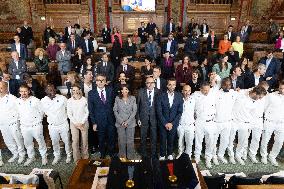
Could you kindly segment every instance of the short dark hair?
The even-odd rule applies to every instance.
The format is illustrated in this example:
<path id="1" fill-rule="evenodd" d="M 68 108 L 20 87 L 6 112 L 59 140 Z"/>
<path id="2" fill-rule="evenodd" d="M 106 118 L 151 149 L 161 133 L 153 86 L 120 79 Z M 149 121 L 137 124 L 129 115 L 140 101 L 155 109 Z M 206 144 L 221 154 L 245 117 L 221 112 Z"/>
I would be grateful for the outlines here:
<path id="1" fill-rule="evenodd" d="M 210 83 L 208 81 L 204 81 L 200 84 L 200 88 L 202 88 L 206 86 L 210 86 Z"/>
<path id="2" fill-rule="evenodd" d="M 232 83 L 232 81 L 230 77 L 227 77 L 223 79 L 221 83 L 221 86 L 224 86 L 226 82 L 228 82 Z"/>
<path id="3" fill-rule="evenodd" d="M 161 67 L 157 66 L 154 66 L 153 69 L 157 69 L 161 71 Z"/>
<path id="4" fill-rule="evenodd" d="M 167 84 L 171 81 L 176 81 L 176 79 L 172 77 L 168 79 L 167 80 Z"/>
<path id="5" fill-rule="evenodd" d="M 128 89 L 129 93 L 128 93 L 130 96 L 130 89 L 128 84 L 120 84 L 119 89 L 119 98 L 122 98 L 122 94 L 121 91 L 124 87 Z"/>
<path id="6" fill-rule="evenodd" d="M 264 87 L 260 86 L 255 86 L 251 91 L 251 93 L 255 93 L 257 95 L 266 95 L 267 93 L 267 92 Z"/>

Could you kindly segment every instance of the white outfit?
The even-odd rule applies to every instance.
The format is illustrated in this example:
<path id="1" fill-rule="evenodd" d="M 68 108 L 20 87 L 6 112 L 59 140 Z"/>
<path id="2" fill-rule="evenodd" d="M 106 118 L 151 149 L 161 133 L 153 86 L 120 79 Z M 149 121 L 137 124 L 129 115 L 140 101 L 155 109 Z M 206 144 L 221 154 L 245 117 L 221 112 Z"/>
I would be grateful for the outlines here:
<path id="1" fill-rule="evenodd" d="M 279 153 L 283 145 L 284 139 L 284 115 L 283 111 L 284 103 L 284 95 L 279 94 L 279 92 L 276 92 L 269 94 L 266 98 L 265 113 L 264 130 L 261 143 L 261 147 L 260 152 L 262 157 L 265 158 L 267 157 L 267 145 L 271 137 L 272 133 L 274 133 L 274 143 L 272 148 L 270 152 L 270 157 L 275 159 Z"/>
<path id="2" fill-rule="evenodd" d="M 227 148 L 228 148 L 230 139 L 234 140 L 235 136 L 235 132 L 231 132 L 232 128 L 232 114 L 233 106 L 237 97 L 237 92 L 233 90 L 229 90 L 228 92 L 224 92 L 223 89 L 222 89 L 217 92 L 216 99 L 216 120 L 217 132 L 215 140 L 215 144 L 216 144 L 219 136 L 220 134 L 220 142 L 219 146 L 218 155 L 219 157 L 223 157 Z M 217 149 L 216 145 L 213 147 L 215 147 L 214 151 L 215 151 L 214 155 L 217 155 Z"/>
<path id="3" fill-rule="evenodd" d="M 69 130 L 69 125 L 67 119 L 67 99 L 65 96 L 56 94 L 55 98 L 51 99 L 49 97 L 45 97 L 41 100 L 42 108 L 44 112 L 47 116 L 47 122 L 50 124 L 48 125 L 49 133 L 50 137 L 52 141 L 53 149 L 54 156 L 60 158 L 60 146 L 59 142 L 61 136 L 61 138 L 65 145 L 65 151 L 67 156 L 71 156 L 72 152 L 71 151 L 70 143 Z"/>
<path id="4" fill-rule="evenodd" d="M 205 151 L 205 157 L 207 161 L 211 161 L 214 151 L 214 146 L 215 142 L 214 142 L 216 131 L 217 133 L 217 128 L 215 122 L 216 107 L 215 106 L 215 98 L 216 92 L 214 89 L 210 89 L 210 91 L 207 96 L 203 95 L 200 91 L 198 91 L 193 94 L 193 98 L 195 99 L 195 111 L 196 115 L 195 130 L 196 130 L 195 135 L 195 158 L 200 158 L 202 147 L 203 138 L 205 137 L 206 148 Z"/>
<path id="5" fill-rule="evenodd" d="M 248 94 L 239 94 L 234 104 L 232 115 L 233 119 L 233 126 L 234 130 L 232 131 L 233 133 L 235 129 L 238 133 L 238 144 L 236 148 L 236 152 L 235 156 L 240 159 L 246 152 L 248 144 L 249 130 L 251 129 L 253 122 L 254 118 L 253 115 L 257 108 L 258 108 L 255 100 L 251 99 Z M 233 139 L 230 141 L 228 150 L 229 156 L 233 157 L 234 151 L 233 153 L 234 141 Z"/>
<path id="6" fill-rule="evenodd" d="M 194 114 L 195 102 L 194 98 L 190 97 L 186 100 L 185 98 L 184 100 L 183 107 L 183 111 L 177 131 L 179 139 L 178 140 L 178 148 L 179 154 L 183 153 L 185 147 L 184 142 L 185 140 L 186 146 L 185 154 L 186 152 L 191 158 L 192 152 L 192 148 L 194 137 L 195 128 L 194 123 L 195 122 L 194 118 Z"/>
<path id="7" fill-rule="evenodd" d="M 17 104 L 17 98 L 10 94 L 8 94 L 3 97 L 0 97 L 0 130 L 2 134 L 3 139 L 7 147 L 15 157 L 19 155 L 19 156 L 24 157 L 26 153 L 25 152 L 23 139 L 21 133 L 19 126 L 18 119 L 18 112 L 16 104 Z"/>
<path id="8" fill-rule="evenodd" d="M 35 97 L 31 96 L 28 99 L 24 100 L 21 98 L 17 99 L 17 107 L 19 115 L 20 125 L 21 131 L 24 141 L 25 148 L 27 149 L 27 154 L 29 158 L 30 159 L 34 158 L 35 155 L 33 139 L 34 137 L 39 146 L 39 151 L 42 158 L 46 158 L 46 154 L 47 150 L 45 141 L 44 140 L 43 131 L 42 120 L 43 116 L 43 112 L 41 111 L 40 100 Z"/>

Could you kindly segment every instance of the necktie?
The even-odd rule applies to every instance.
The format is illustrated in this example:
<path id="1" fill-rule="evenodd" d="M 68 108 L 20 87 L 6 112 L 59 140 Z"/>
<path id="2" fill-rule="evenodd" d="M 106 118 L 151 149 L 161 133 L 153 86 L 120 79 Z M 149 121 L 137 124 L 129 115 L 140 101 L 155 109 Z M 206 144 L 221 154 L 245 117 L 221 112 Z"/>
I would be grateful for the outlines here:
<path id="1" fill-rule="evenodd" d="M 214 46 L 214 36 L 211 36 L 212 41 L 211 45 L 213 49 Z"/>
<path id="2" fill-rule="evenodd" d="M 104 104 L 105 104 L 106 100 L 103 92 L 105 91 L 103 90 L 101 90 L 101 99 Z"/>
<path id="3" fill-rule="evenodd" d="M 72 49 L 75 49 L 75 43 L 76 42 L 72 41 Z"/>
<path id="4" fill-rule="evenodd" d="M 152 91 L 149 91 L 148 100 L 148 106 L 150 109 L 151 105 L 151 95 Z"/>

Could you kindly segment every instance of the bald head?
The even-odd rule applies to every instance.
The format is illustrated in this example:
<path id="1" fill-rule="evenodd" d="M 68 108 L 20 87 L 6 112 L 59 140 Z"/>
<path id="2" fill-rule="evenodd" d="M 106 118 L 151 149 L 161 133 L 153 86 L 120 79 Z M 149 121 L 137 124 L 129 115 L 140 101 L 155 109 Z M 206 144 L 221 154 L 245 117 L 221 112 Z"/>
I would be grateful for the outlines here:
<path id="1" fill-rule="evenodd" d="M 185 99 L 186 99 L 190 96 L 191 92 L 191 87 L 188 85 L 184 85 L 182 91 L 182 93 Z"/>
<path id="2" fill-rule="evenodd" d="M 8 83 L 3 81 L 1 81 L 0 84 L 0 96 L 2 97 L 6 95 L 7 93 L 8 95 Z"/>

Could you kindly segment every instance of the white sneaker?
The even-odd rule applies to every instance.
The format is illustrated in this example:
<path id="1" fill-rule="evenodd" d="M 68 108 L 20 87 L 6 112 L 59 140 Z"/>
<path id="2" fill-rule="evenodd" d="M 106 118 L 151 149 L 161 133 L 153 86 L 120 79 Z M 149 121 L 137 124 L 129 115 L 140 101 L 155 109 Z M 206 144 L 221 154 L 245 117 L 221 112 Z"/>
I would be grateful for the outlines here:
<path id="1" fill-rule="evenodd" d="M 13 155 L 8 161 L 9 163 L 13 163 L 18 157 L 18 155 Z"/>
<path id="2" fill-rule="evenodd" d="M 246 161 L 248 156 L 246 152 L 242 157 L 243 160 Z"/>
<path id="3" fill-rule="evenodd" d="M 25 161 L 24 166 L 28 166 L 35 160 L 34 156 L 33 158 L 28 158 L 26 162 Z"/>
<path id="4" fill-rule="evenodd" d="M 200 157 L 195 157 L 195 161 L 197 165 L 200 161 Z"/>
<path id="5" fill-rule="evenodd" d="M 254 163 L 258 163 L 258 161 L 255 156 L 251 155 L 249 155 L 250 160 Z"/>
<path id="6" fill-rule="evenodd" d="M 169 155 L 167 159 L 169 160 L 173 160 L 173 158 L 174 160 L 173 155 Z"/>
<path id="7" fill-rule="evenodd" d="M 215 165 L 219 165 L 219 161 L 218 161 L 217 157 L 215 157 L 213 158 L 213 162 Z"/>
<path id="8" fill-rule="evenodd" d="M 20 156 L 17 163 L 20 164 L 22 164 L 24 162 L 25 158 L 25 156 Z"/>
<path id="9" fill-rule="evenodd" d="M 241 164 L 241 165 L 245 165 L 245 162 L 242 160 L 243 159 L 237 156 L 235 158 L 237 162 Z"/>
<path id="10" fill-rule="evenodd" d="M 53 165 L 57 164 L 60 160 L 60 157 L 55 157 L 52 163 L 52 165 Z"/>
<path id="11" fill-rule="evenodd" d="M 223 164 L 227 164 L 229 162 L 222 156 L 223 157 L 219 156 L 218 156 L 218 158 Z"/>
<path id="12" fill-rule="evenodd" d="M 211 161 L 207 160 L 206 160 L 205 164 L 208 169 L 211 169 L 212 167 Z"/>
<path id="13" fill-rule="evenodd" d="M 1 158 L 0 160 L 0 167 L 4 165 L 4 164 Z"/>
<path id="14" fill-rule="evenodd" d="M 270 155 L 268 158 L 269 162 L 270 161 L 272 165 L 277 167 L 278 165 L 278 164 L 275 158 L 272 158 Z"/>
<path id="15" fill-rule="evenodd" d="M 233 157 L 229 157 L 229 162 L 232 164 L 236 164 L 235 158 L 232 156 Z"/>
<path id="16" fill-rule="evenodd" d="M 159 159 L 160 161 L 164 161 L 165 160 L 165 156 L 160 156 Z"/>
<path id="17" fill-rule="evenodd" d="M 72 159 L 71 156 L 68 155 L 66 159 L 66 163 L 69 164 L 70 163 Z"/>
<path id="18" fill-rule="evenodd" d="M 43 157 L 42 160 L 42 166 L 48 165 L 47 164 L 48 162 L 47 157 Z"/>
<path id="19" fill-rule="evenodd" d="M 261 160 L 262 163 L 266 165 L 268 162 L 266 157 L 262 157 Z"/>

